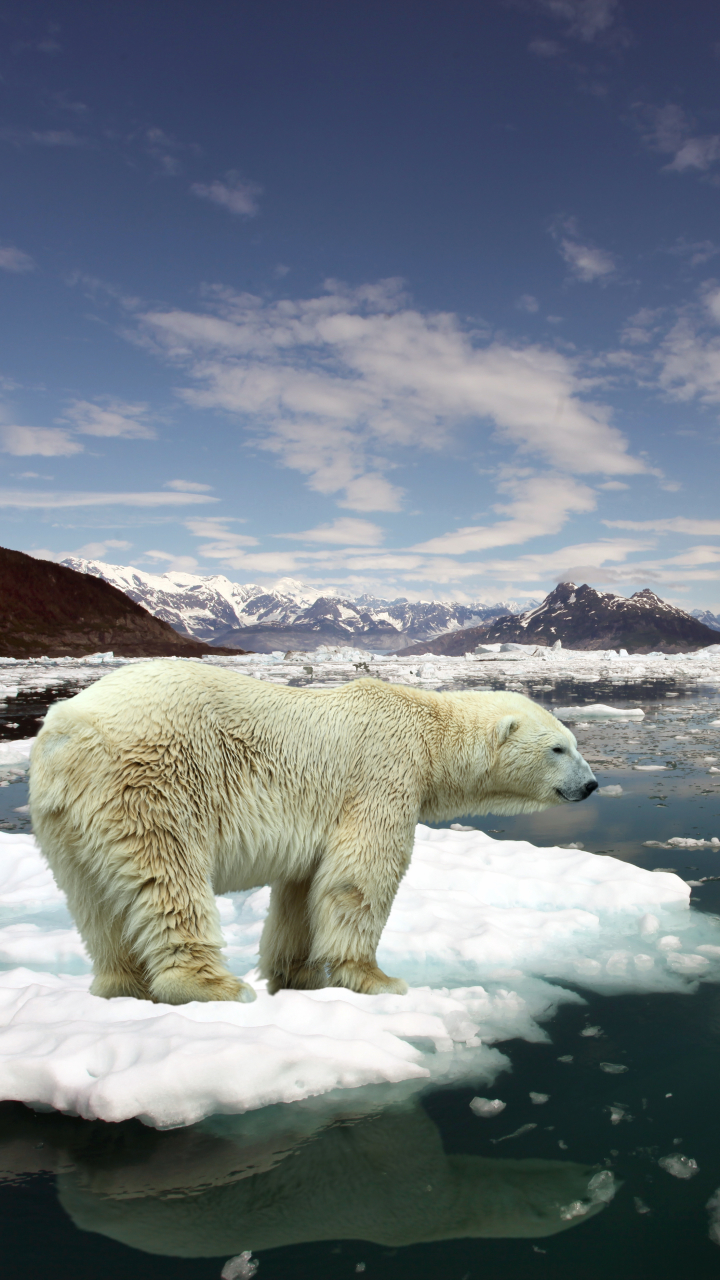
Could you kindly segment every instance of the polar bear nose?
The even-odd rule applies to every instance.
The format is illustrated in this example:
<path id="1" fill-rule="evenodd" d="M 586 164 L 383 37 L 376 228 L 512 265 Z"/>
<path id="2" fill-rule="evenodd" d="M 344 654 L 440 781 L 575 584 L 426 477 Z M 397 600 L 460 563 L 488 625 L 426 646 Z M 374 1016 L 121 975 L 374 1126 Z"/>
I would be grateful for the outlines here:
<path id="1" fill-rule="evenodd" d="M 593 779 L 584 784 L 583 793 L 583 798 L 586 798 L 599 788 L 597 780 L 593 778 Z"/>

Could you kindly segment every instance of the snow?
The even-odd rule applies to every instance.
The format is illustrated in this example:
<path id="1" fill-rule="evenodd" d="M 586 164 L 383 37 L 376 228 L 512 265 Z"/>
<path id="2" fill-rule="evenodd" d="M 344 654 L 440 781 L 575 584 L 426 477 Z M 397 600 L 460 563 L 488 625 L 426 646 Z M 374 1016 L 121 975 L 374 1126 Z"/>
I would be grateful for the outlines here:
<path id="1" fill-rule="evenodd" d="M 617 708 L 601 704 L 592 704 L 579 707 L 552 708 L 557 718 L 565 721 L 616 720 L 643 720 L 645 713 L 640 707 Z"/>
<path id="2" fill-rule="evenodd" d="M 543 1025 L 563 1003 L 582 1000 L 564 981 L 599 991 L 685 991 L 720 974 L 720 927 L 688 908 L 689 887 L 673 873 L 653 873 L 603 855 L 494 839 L 478 831 L 434 830 L 420 826 L 411 867 L 398 894 L 378 952 L 381 967 L 410 981 L 408 996 L 364 996 L 341 989 L 281 992 L 271 998 L 253 970 L 270 891 L 265 888 L 218 899 L 230 968 L 252 980 L 259 994 L 255 1004 L 195 1003 L 176 1008 L 132 999 L 103 1000 L 90 995 L 89 963 L 62 896 L 30 835 L 0 834 L 0 1050 L 0 1097 L 112 1122 L 135 1116 L 157 1128 L 189 1124 L 213 1113 L 237 1113 L 339 1091 L 383 1088 L 411 1092 L 432 1083 L 465 1080 L 490 1084 L 508 1064 L 495 1044 L 518 1036 L 537 1043 L 549 1039 Z M 666 947 L 671 936 L 681 949 Z"/>

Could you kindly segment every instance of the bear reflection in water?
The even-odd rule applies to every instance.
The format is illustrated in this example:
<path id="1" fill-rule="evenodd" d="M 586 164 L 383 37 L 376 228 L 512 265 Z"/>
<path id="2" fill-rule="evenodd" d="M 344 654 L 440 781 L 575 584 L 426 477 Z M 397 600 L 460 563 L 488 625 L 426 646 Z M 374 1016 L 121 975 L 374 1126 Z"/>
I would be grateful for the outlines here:
<path id="1" fill-rule="evenodd" d="M 610 1192 L 597 1196 L 598 1172 L 589 1165 L 540 1159 L 509 1160 L 445 1153 L 437 1128 L 420 1104 L 412 1103 L 358 1119 L 346 1114 L 332 1121 L 297 1110 L 295 1131 L 288 1130 L 287 1108 L 274 1108 L 277 1128 L 268 1112 L 212 1119 L 194 1127 L 162 1134 L 133 1122 L 109 1126 L 56 1115 L 37 1116 L 15 1103 L 0 1109 L 0 1177 L 13 1178 L 22 1172 L 55 1171 L 60 1202 L 76 1226 L 148 1253 L 181 1257 L 224 1257 L 302 1243 L 353 1239 L 390 1247 L 467 1237 L 537 1238 L 552 1235 L 593 1217 L 612 1195 L 612 1174 L 600 1173 Z"/>

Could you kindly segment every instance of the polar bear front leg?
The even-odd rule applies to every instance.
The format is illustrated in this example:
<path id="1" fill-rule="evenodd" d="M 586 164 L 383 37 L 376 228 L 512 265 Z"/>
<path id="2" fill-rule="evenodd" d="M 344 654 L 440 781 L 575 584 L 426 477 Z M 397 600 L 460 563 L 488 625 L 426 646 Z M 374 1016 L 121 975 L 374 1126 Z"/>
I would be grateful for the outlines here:
<path id="1" fill-rule="evenodd" d="M 383 850 L 378 850 L 377 832 L 373 844 L 363 838 L 356 821 L 344 839 L 342 831 L 323 859 L 313 879 L 308 898 L 312 943 L 308 962 L 293 975 L 292 986 L 307 988 L 340 986 L 366 994 L 405 994 L 409 988 L 404 980 L 387 976 L 376 964 L 376 950 L 402 876 L 409 861 L 411 843 L 404 839 L 388 849 L 386 832 Z"/>

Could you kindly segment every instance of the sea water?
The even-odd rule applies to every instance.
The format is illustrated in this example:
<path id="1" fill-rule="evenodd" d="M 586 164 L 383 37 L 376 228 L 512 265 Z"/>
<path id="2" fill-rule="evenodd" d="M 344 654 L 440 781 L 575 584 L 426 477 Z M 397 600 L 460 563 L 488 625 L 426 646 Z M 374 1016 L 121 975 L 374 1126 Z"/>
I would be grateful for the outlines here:
<path id="1" fill-rule="evenodd" d="M 691 909 L 672 926 L 643 935 L 643 916 L 609 951 L 587 947 L 602 973 L 582 973 L 582 934 L 555 935 L 561 980 L 552 970 L 553 946 L 544 945 L 545 976 L 531 979 L 510 967 L 486 989 L 493 1002 L 479 1012 L 468 1001 L 457 1016 L 474 1016 L 482 1034 L 453 1042 L 476 1061 L 452 1074 L 442 1030 L 460 1036 L 446 1007 L 431 1015 L 424 1005 L 414 1016 L 441 1020 L 441 1031 L 405 1041 L 444 1067 L 433 1076 L 343 1088 L 160 1130 L 134 1118 L 110 1124 L 8 1101 L 0 1105 L 0 1257 L 3 1275 L 69 1277 L 266 1277 L 458 1277 L 624 1277 L 717 1276 L 720 1265 L 720 1142 L 717 1098 L 720 1075 L 720 993 L 712 948 L 720 897 L 720 725 L 720 700 L 713 686 L 675 680 L 670 688 L 631 683 L 591 687 L 565 678 L 546 689 L 527 688 L 535 697 L 563 709 L 604 793 L 580 805 L 512 818 L 457 816 L 457 864 L 465 875 L 462 849 L 481 830 L 514 857 L 522 842 L 575 856 L 575 895 L 587 854 L 605 855 L 689 886 Z M 29 739 L 57 689 L 34 684 L 5 702 L 2 741 Z M 29 831 L 24 766 L 0 763 L 0 831 L 19 836 Z M 657 990 L 640 990 L 648 975 L 633 968 L 633 956 L 646 954 L 660 972 L 663 938 L 674 938 Z M 17 1014 L 26 1070 L 45 1053 Z M 583 709 L 601 702 L 628 711 L 627 719 L 583 718 Z M 671 965 L 673 956 L 707 956 L 707 967 L 685 976 Z M 522 997 L 533 1018 L 519 1023 L 510 998 Z M 385 1035 L 400 1035 L 399 1012 L 387 1011 Z M 507 675 L 483 673 L 484 687 L 502 687 Z M 39 941 L 54 922 L 37 911 Z M 23 959 L 30 975 L 44 967 L 30 955 Z M 477 687 L 480 678 L 464 675 L 460 687 Z M 438 981 L 460 981 L 452 967 Z M 78 1029 L 74 1060 L 85 1051 Z M 443 989 L 426 973 L 439 1002 Z M 62 693 L 79 687 L 66 679 Z"/>

